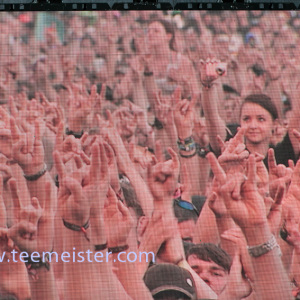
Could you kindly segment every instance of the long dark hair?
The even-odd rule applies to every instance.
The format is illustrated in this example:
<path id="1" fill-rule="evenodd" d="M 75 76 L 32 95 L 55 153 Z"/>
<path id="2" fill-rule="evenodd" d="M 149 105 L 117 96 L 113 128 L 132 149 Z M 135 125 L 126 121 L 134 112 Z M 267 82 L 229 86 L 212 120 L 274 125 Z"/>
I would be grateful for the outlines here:
<path id="1" fill-rule="evenodd" d="M 169 46 L 171 50 L 176 51 L 175 44 L 175 24 L 165 20 L 161 19 L 154 19 L 149 22 L 149 25 L 155 22 L 157 22 L 161 24 L 164 28 L 166 32 L 167 33 L 172 35 L 171 40 L 170 38 Z"/>

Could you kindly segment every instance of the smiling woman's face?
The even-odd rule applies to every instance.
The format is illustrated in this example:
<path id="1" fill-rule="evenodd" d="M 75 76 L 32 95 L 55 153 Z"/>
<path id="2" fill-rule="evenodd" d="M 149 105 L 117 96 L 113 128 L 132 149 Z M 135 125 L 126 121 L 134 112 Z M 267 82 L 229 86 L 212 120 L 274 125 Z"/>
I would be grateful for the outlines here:
<path id="1" fill-rule="evenodd" d="M 165 29 L 163 25 L 159 22 L 154 22 L 150 24 L 148 28 L 148 42 L 150 47 L 162 45 L 162 44 L 169 43 L 169 42 L 171 38 L 171 34 L 168 34 Z"/>
<path id="2" fill-rule="evenodd" d="M 245 103 L 242 108 L 241 115 L 241 127 L 245 129 L 245 137 L 247 142 L 254 144 L 267 143 L 269 144 L 270 140 L 272 136 L 272 131 L 274 127 L 274 122 L 270 113 L 265 109 L 259 105 L 254 103 Z"/>

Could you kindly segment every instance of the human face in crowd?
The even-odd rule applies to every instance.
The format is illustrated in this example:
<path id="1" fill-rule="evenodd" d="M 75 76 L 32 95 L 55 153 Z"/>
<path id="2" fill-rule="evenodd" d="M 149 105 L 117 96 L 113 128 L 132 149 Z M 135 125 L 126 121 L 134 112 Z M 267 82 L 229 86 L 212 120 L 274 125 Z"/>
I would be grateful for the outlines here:
<path id="1" fill-rule="evenodd" d="M 194 234 L 196 223 L 193 221 L 195 220 L 189 220 L 185 221 L 178 223 L 178 228 L 182 239 L 188 241 L 192 242 L 192 238 Z"/>
<path id="2" fill-rule="evenodd" d="M 228 124 L 234 122 L 234 117 L 235 119 L 234 113 L 236 106 L 236 101 L 233 99 L 228 99 L 224 101 L 225 119 L 226 123 Z"/>
<path id="3" fill-rule="evenodd" d="M 274 128 L 274 122 L 270 113 L 265 109 L 259 105 L 254 103 L 245 103 L 242 108 L 241 115 L 241 127 L 245 129 L 245 137 L 247 142 L 254 144 L 269 143 L 272 136 L 272 132 Z"/>
<path id="4" fill-rule="evenodd" d="M 166 44 L 167 43 L 168 44 L 171 39 L 171 34 L 168 34 L 165 29 L 163 25 L 159 22 L 154 22 L 150 24 L 148 28 L 148 43 L 150 47 L 161 46 Z"/>
<path id="5" fill-rule="evenodd" d="M 205 261 L 200 259 L 195 255 L 193 254 L 188 257 L 188 262 L 191 267 L 204 282 L 218 295 L 220 295 L 225 288 L 228 280 L 229 274 L 224 268 L 211 261 Z"/>

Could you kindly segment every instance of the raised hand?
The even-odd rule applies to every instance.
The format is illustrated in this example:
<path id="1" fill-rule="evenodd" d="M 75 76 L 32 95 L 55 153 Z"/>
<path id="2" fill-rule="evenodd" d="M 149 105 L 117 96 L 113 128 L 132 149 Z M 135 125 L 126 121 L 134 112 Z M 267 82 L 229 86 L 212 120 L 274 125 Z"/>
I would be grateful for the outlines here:
<path id="1" fill-rule="evenodd" d="M 129 233 L 132 228 L 134 222 L 127 207 L 120 201 L 118 200 L 116 195 L 112 188 L 109 188 L 108 195 L 107 194 L 108 204 L 105 208 L 104 217 L 107 225 L 108 247 L 115 247 L 127 245 L 127 240 Z"/>
<path id="2" fill-rule="evenodd" d="M 215 80 L 216 80 L 221 76 L 227 75 L 226 74 L 227 69 L 227 65 L 226 63 L 222 63 L 218 60 L 214 59 L 208 59 L 204 62 L 202 59 L 200 62 L 200 78 L 202 85 L 206 88 L 210 88 Z"/>
<path id="3" fill-rule="evenodd" d="M 44 159 L 44 149 L 42 141 L 41 124 L 37 119 L 34 124 L 35 126 L 34 134 L 33 132 L 22 133 L 16 124 L 15 119 L 11 117 L 10 122 L 11 131 L 12 139 L 12 155 L 15 161 L 17 161 L 24 171 L 25 175 L 30 175 L 35 174 L 45 168 Z"/>
<path id="4" fill-rule="evenodd" d="M 31 198 L 31 204 L 22 207 L 18 197 L 13 197 L 14 209 L 18 215 L 18 219 L 13 226 L 9 229 L 8 233 L 8 237 L 11 238 L 21 251 L 25 251 L 28 253 L 32 253 L 38 249 L 38 244 L 37 240 L 38 234 L 38 223 L 42 215 L 43 211 L 39 203 L 37 198 Z M 50 248 L 46 250 L 51 250 Z"/>
<path id="5" fill-rule="evenodd" d="M 183 140 L 191 136 L 193 131 L 194 125 L 194 114 L 196 99 L 196 97 L 193 97 L 191 101 L 190 101 L 186 99 L 177 101 L 176 105 L 174 109 L 174 119 L 179 139 Z"/>
<path id="6" fill-rule="evenodd" d="M 59 211 L 63 220 L 81 227 L 89 221 L 90 213 L 91 199 L 87 198 L 82 186 L 83 182 L 83 174 L 82 165 L 78 164 L 78 169 L 72 174 L 67 174 L 66 170 L 59 152 L 55 151 L 53 155 L 54 160 L 56 169 L 57 169 L 59 181 L 58 204 Z"/>
<path id="7" fill-rule="evenodd" d="M 155 166 L 148 168 L 148 183 L 151 191 L 154 197 L 155 201 L 164 201 L 171 202 L 170 199 L 173 196 L 177 186 L 180 165 L 179 160 L 176 154 L 173 149 L 169 148 L 168 147 L 168 151 L 171 157 L 171 159 L 164 162 L 158 162 Z"/>
<path id="8" fill-rule="evenodd" d="M 283 202 L 283 211 L 285 211 L 285 206 L 292 206 L 298 216 L 300 213 L 300 160 L 298 160 L 293 172 L 290 185 L 284 198 L 282 204 Z"/>
<path id="9" fill-rule="evenodd" d="M 226 206 L 233 220 L 243 229 L 249 227 L 253 227 L 266 224 L 267 220 L 265 210 L 264 198 L 259 194 L 256 183 L 256 167 L 254 155 L 250 155 L 248 163 L 248 169 L 247 176 L 241 174 L 244 180 L 240 181 L 235 177 L 227 177 L 223 169 L 222 169 L 214 155 L 211 153 L 207 155 L 213 172 L 220 185 L 223 198 Z M 237 196 L 233 194 L 237 192 Z"/>
<path id="10" fill-rule="evenodd" d="M 226 143 L 221 155 L 219 156 L 218 160 L 220 164 L 226 172 L 230 172 L 232 173 L 239 172 L 243 172 L 247 158 L 249 157 L 249 151 L 246 150 L 246 147 L 244 143 L 244 129 L 240 128 L 237 134 L 227 143 Z"/>

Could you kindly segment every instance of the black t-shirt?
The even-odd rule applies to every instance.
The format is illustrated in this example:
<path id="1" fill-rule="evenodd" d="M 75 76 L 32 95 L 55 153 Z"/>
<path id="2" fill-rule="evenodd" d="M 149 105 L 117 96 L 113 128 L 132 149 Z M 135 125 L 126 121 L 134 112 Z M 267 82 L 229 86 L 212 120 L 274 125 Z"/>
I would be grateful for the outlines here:
<path id="1" fill-rule="evenodd" d="M 291 141 L 288 134 L 287 133 L 282 141 L 282 142 L 278 143 L 275 147 L 270 145 L 270 148 L 274 148 L 275 156 L 277 164 L 282 164 L 288 167 L 288 160 L 293 160 L 296 165 L 297 160 Z M 236 124 L 230 124 L 230 131 L 231 131 L 233 135 L 231 135 L 228 131 L 227 134 L 226 141 L 230 140 L 235 134 L 236 134 L 238 125 Z M 266 156 L 264 160 L 264 162 L 267 168 L 268 168 L 268 156 Z"/>
<path id="2" fill-rule="evenodd" d="M 293 160 L 296 165 L 296 163 L 297 161 L 291 141 L 289 137 L 289 134 L 286 134 L 286 135 L 282 141 L 283 142 L 281 142 L 275 146 L 274 151 L 277 164 L 282 164 L 286 166 L 288 166 L 288 160 Z"/>

